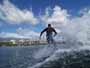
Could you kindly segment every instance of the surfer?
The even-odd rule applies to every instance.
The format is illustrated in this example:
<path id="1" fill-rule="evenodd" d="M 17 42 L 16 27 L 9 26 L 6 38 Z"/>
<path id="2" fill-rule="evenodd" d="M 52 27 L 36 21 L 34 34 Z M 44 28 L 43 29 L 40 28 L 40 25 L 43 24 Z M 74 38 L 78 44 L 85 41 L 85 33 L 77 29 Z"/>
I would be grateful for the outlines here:
<path id="1" fill-rule="evenodd" d="M 46 32 L 46 36 L 48 44 L 49 43 L 54 43 L 54 41 L 53 36 L 56 36 L 57 34 L 56 30 L 50 25 L 52 24 L 48 24 L 48 27 L 47 27 L 41 32 L 40 37 L 40 39 L 42 35 L 45 31 Z M 53 33 L 54 33 L 55 34 L 53 34 Z"/>

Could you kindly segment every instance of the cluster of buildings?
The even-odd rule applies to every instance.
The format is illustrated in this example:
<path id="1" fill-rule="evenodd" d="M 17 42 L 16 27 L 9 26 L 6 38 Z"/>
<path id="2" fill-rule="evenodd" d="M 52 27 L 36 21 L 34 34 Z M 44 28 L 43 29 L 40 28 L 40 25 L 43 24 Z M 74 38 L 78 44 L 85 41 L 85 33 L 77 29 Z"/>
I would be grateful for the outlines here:
<path id="1" fill-rule="evenodd" d="M 36 45 L 47 44 L 46 40 L 25 40 L 21 39 L 23 40 L 11 40 L 9 41 L 13 44 L 24 45 Z"/>
<path id="2" fill-rule="evenodd" d="M 40 39 L 42 40 L 34 39 L 9 39 L 5 40 L 6 39 L 2 40 L 1 39 L 0 44 L 1 46 L 6 45 L 10 46 L 14 46 L 15 44 L 15 46 L 20 45 L 25 45 L 23 46 L 27 45 L 25 46 L 30 45 L 44 45 L 48 44 L 46 40 L 47 39 Z M 56 42 L 57 44 L 66 43 L 64 41 L 60 41 L 60 40 Z"/>

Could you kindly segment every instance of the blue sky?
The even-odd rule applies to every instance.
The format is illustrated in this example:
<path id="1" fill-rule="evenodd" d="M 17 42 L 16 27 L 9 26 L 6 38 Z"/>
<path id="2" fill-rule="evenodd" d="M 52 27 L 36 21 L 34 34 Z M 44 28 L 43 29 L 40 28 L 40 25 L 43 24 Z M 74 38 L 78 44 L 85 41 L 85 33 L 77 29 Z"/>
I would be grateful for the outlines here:
<path id="1" fill-rule="evenodd" d="M 30 9 L 32 7 L 33 12 L 37 15 L 40 11 L 41 8 L 43 14 L 44 10 L 45 12 L 45 8 L 49 7 L 54 8 L 56 4 L 57 5 L 62 7 L 61 8 L 67 9 L 69 11 L 73 14 L 76 14 L 78 10 L 79 11 L 81 9 L 85 8 L 86 7 L 90 7 L 90 3 L 89 0 L 22 0 L 22 2 L 19 0 L 12 0 L 10 1 L 14 4 L 19 8 L 22 9 Z"/>
<path id="2" fill-rule="evenodd" d="M 90 8 L 90 1 L 88 0 L 0 0 L 0 32 L 1 34 L 6 33 L 18 33 L 16 32 L 20 29 L 25 31 L 29 30 L 28 31 L 30 30 L 31 32 L 29 33 L 33 32 L 36 33 L 34 32 L 38 33 L 41 32 L 42 29 L 46 27 L 47 23 L 56 22 L 65 22 L 65 20 L 69 18 L 66 17 L 71 16 L 72 18 L 75 17 L 82 15 L 81 14 L 80 12 L 84 11 L 88 11 Z M 58 19 L 52 20 L 55 18 L 52 18 L 56 15 L 55 14 L 58 16 L 60 15 L 61 18 L 62 16 L 61 20 L 58 20 L 59 17 L 56 18 Z M 45 20 L 49 19 L 48 20 L 48 21 Z M 61 12 L 61 16 L 60 14 Z"/>

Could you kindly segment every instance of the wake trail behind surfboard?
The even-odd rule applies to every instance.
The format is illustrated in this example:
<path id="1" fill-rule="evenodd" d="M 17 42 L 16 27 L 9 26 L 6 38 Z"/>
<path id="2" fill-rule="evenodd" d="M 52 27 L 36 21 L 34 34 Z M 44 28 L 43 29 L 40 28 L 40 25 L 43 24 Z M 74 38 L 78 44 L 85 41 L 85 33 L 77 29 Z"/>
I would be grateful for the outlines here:
<path id="1" fill-rule="evenodd" d="M 47 57 L 51 55 L 51 53 L 52 55 L 55 50 L 55 47 L 50 45 L 46 46 L 44 48 L 40 49 L 34 54 L 34 58 L 37 59 L 39 59 Z"/>

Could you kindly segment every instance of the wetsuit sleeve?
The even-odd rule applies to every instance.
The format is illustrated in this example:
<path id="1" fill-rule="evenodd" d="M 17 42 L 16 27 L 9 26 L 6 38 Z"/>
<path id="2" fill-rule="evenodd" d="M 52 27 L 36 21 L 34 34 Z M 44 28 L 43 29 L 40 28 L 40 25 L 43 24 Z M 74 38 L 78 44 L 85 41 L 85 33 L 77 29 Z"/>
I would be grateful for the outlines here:
<path id="1" fill-rule="evenodd" d="M 41 37 L 44 32 L 47 31 L 47 28 L 45 29 L 41 32 L 40 37 Z"/>

